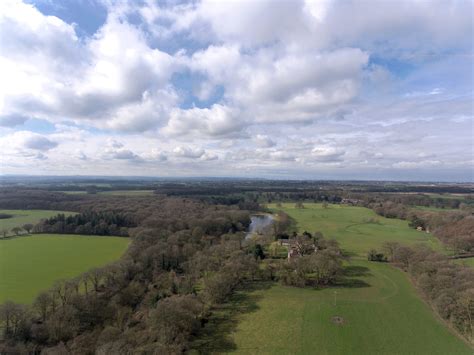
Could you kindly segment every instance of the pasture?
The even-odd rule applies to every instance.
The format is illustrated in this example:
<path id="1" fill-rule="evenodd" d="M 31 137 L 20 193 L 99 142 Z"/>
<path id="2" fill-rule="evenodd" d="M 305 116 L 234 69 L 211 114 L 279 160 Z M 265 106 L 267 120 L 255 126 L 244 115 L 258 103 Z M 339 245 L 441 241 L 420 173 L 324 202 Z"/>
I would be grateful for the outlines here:
<path id="1" fill-rule="evenodd" d="M 420 298 L 407 276 L 401 271 L 387 264 L 366 261 L 367 251 L 372 248 L 380 249 L 384 241 L 396 241 L 410 245 L 421 243 L 440 250 L 441 246 L 433 236 L 410 229 L 405 221 L 380 217 L 366 208 L 332 205 L 325 209 L 321 204 L 307 204 L 303 209 L 296 209 L 293 204 L 284 204 L 281 208 L 293 218 L 299 231 L 321 231 L 327 238 L 335 238 L 347 252 L 352 253 L 352 259 L 346 266 L 344 279 L 336 286 L 324 289 L 297 288 L 268 284 L 253 290 L 240 292 L 235 296 L 231 307 L 238 307 L 238 312 L 233 311 L 231 321 L 221 323 L 217 320 L 209 327 L 213 330 L 203 347 L 206 351 L 231 352 L 246 354 L 438 354 L 472 354 L 472 350 L 466 343 L 451 332 L 447 327 Z M 269 205 L 273 210 L 277 209 L 275 205 Z"/>
<path id="2" fill-rule="evenodd" d="M 27 223 L 36 224 L 42 219 L 51 217 L 61 213 L 67 215 L 72 215 L 76 213 L 72 212 L 58 211 L 48 210 L 0 210 L 0 213 L 8 214 L 14 217 L 4 219 L 0 219 L 0 230 L 5 228 L 9 230 L 15 227 L 20 227 Z"/>
<path id="3" fill-rule="evenodd" d="M 9 300 L 21 303 L 31 303 L 37 294 L 53 285 L 55 281 L 74 277 L 92 268 L 105 265 L 119 258 L 127 248 L 129 242 L 128 238 L 92 236 L 39 234 L 3 240 L 0 240 L 0 303 Z"/>

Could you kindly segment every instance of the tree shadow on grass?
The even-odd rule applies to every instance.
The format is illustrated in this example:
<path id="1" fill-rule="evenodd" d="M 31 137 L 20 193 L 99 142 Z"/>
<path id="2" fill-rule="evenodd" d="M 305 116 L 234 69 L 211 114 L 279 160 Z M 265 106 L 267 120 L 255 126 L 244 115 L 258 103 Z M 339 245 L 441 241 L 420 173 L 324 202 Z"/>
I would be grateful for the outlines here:
<path id="1" fill-rule="evenodd" d="M 357 256 L 357 252 L 356 254 L 355 252 L 343 249 L 342 252 L 342 256 L 347 259 L 353 257 Z"/>
<path id="2" fill-rule="evenodd" d="M 236 345 L 233 340 L 231 335 L 235 332 L 238 324 L 237 317 L 242 314 L 254 312 L 259 309 L 258 302 L 263 297 L 259 294 L 253 292 L 270 288 L 275 283 L 269 282 L 248 282 L 238 289 L 227 303 L 212 308 L 212 313 L 207 322 L 193 341 L 191 345 L 191 353 L 210 354 L 228 352 L 236 349 Z"/>
<path id="3" fill-rule="evenodd" d="M 346 277 L 360 277 L 369 276 L 371 275 L 370 270 L 369 268 L 362 266 L 353 265 L 349 265 L 344 267 L 343 271 L 343 275 Z"/>
<path id="4" fill-rule="evenodd" d="M 356 288 L 367 287 L 371 286 L 366 281 L 356 278 L 359 277 L 366 277 L 371 275 L 370 271 L 367 267 L 352 265 L 344 267 L 343 271 L 340 277 L 336 282 L 335 287 L 352 288 Z"/>

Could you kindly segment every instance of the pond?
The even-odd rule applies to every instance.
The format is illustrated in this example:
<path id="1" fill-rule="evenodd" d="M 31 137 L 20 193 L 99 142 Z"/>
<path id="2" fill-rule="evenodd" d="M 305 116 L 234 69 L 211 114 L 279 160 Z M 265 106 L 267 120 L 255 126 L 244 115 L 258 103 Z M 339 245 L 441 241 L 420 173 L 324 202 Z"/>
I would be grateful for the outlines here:
<path id="1" fill-rule="evenodd" d="M 251 237 L 251 236 L 255 234 L 262 233 L 265 228 L 269 226 L 274 222 L 274 218 L 273 215 L 269 214 L 260 214 L 256 215 L 252 215 L 251 218 L 251 224 L 250 224 L 248 232 L 245 238 L 247 239 Z"/>

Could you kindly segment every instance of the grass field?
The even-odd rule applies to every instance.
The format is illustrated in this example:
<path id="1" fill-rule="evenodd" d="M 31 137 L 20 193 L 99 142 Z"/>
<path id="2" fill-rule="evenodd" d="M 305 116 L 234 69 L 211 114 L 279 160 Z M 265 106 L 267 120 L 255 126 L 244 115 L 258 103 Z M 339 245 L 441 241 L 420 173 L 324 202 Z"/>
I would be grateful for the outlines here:
<path id="1" fill-rule="evenodd" d="M 56 215 L 62 213 L 66 215 L 71 215 L 76 213 L 72 212 L 56 211 L 48 210 L 0 210 L 0 213 L 3 213 L 13 215 L 13 217 L 5 219 L 0 219 L 0 231 L 4 228 L 10 229 L 16 227 L 20 227 L 28 223 L 34 224 L 38 223 L 42 219 L 51 217 Z"/>
<path id="2" fill-rule="evenodd" d="M 371 248 L 380 249 L 385 241 L 398 241 L 408 245 L 425 244 L 438 251 L 442 251 L 442 246 L 438 239 L 428 233 L 417 231 L 408 227 L 408 222 L 397 219 L 390 219 L 379 216 L 369 209 L 342 205 L 329 205 L 326 209 L 320 204 L 306 203 L 304 209 L 296 209 L 293 204 L 283 204 L 281 209 L 296 221 L 296 226 L 299 231 L 307 231 L 312 233 L 316 231 L 322 232 L 327 238 L 336 239 L 344 250 L 365 257 Z M 270 204 L 268 207 L 276 212 L 276 206 Z"/>
<path id="3" fill-rule="evenodd" d="M 122 196 L 149 196 L 153 195 L 154 191 L 152 190 L 114 190 L 110 191 L 101 191 L 96 193 L 99 195 L 103 195 Z M 59 191 L 66 194 L 73 194 L 77 195 L 82 194 L 87 194 L 87 191 Z"/>
<path id="4" fill-rule="evenodd" d="M 128 246 L 129 240 L 125 238 L 114 237 L 59 235 L 37 234 L 39 235 L 26 236 L 4 240 L 0 240 L 0 302 L 7 300 L 23 303 L 30 303 L 39 292 L 48 288 L 57 280 L 71 278 L 94 267 L 105 265 L 119 258 Z"/>
<path id="5" fill-rule="evenodd" d="M 378 217 L 370 209 L 332 205 L 326 210 L 319 204 L 305 204 L 306 209 L 295 209 L 293 204 L 285 204 L 282 209 L 295 220 L 299 231 L 322 231 L 326 237 L 337 239 L 345 250 L 355 255 L 346 267 L 346 281 L 339 286 L 321 290 L 292 288 L 274 284 L 269 284 L 256 290 L 241 292 L 235 296 L 233 304 L 228 309 L 218 310 L 215 323 L 209 325 L 210 333 L 199 346 L 207 351 L 230 352 L 249 354 L 458 354 L 472 354 L 470 347 L 450 331 L 447 327 L 420 298 L 405 273 L 387 264 L 367 262 L 365 257 L 369 248 L 379 248 L 384 241 L 393 240 L 408 244 L 422 243 L 440 249 L 439 243 L 430 235 L 411 230 L 404 221 Z M 230 321 L 219 321 L 219 311 L 224 319 L 230 311 L 233 315 Z M 335 324 L 333 317 L 341 317 L 342 324 Z M 376 218 L 378 223 L 368 223 L 369 218 Z"/>

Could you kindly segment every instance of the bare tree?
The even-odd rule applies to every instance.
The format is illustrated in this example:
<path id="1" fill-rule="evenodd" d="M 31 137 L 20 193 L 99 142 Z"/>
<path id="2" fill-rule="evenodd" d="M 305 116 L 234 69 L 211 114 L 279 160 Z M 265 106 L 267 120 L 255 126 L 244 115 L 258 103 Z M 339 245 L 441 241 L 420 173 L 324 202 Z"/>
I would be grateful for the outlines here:
<path id="1" fill-rule="evenodd" d="M 5 238 L 6 238 L 8 234 L 9 230 L 8 228 L 3 228 L 1 229 L 1 233 L 4 239 Z"/>
<path id="2" fill-rule="evenodd" d="M 17 236 L 19 235 L 22 230 L 22 228 L 20 227 L 14 227 L 13 229 L 12 227 L 12 232 Z"/>

